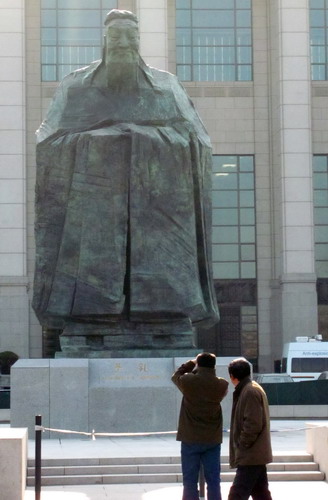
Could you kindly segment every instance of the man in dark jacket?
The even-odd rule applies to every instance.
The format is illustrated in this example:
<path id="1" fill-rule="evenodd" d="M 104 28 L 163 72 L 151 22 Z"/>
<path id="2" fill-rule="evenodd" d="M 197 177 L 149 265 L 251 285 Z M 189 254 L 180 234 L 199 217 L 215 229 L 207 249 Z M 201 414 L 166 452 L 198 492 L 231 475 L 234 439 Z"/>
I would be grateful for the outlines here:
<path id="1" fill-rule="evenodd" d="M 183 394 L 178 427 L 177 440 L 181 442 L 181 456 L 183 479 L 183 495 L 182 500 L 200 500 L 197 486 L 201 463 L 203 465 L 205 480 L 207 484 L 207 500 L 221 500 L 220 481 L 220 455 L 222 439 L 222 412 L 220 403 L 228 391 L 228 383 L 225 379 L 217 377 L 215 370 L 216 358 L 214 354 L 206 353 L 200 353 L 195 360 L 190 360 L 181 366 L 172 376 L 172 380 Z"/>
<path id="2" fill-rule="evenodd" d="M 233 395 L 233 401 L 230 431 L 230 466 L 233 468 L 237 467 L 237 471 L 229 493 L 228 500 L 247 500 L 251 495 L 254 500 L 272 500 L 268 485 L 266 464 L 272 461 L 272 455 L 270 433 L 270 421 L 267 397 L 262 387 L 250 379 L 250 364 L 245 358 L 239 358 L 232 361 L 228 367 L 230 378 L 235 388 Z"/>

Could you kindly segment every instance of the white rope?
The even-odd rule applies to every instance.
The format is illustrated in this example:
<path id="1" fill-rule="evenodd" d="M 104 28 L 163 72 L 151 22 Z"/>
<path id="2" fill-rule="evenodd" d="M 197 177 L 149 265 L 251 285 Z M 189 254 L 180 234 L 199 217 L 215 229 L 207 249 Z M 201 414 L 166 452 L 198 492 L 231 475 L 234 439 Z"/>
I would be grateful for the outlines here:
<path id="1" fill-rule="evenodd" d="M 96 432 L 93 429 L 92 432 L 86 432 L 62 429 L 50 428 L 42 426 L 35 425 L 35 431 L 41 431 L 43 432 L 48 431 L 57 433 L 72 434 L 76 434 L 88 436 L 94 440 L 98 437 L 123 437 L 146 436 L 169 435 L 175 435 L 178 431 L 167 431 L 145 432 L 139 432 L 129 433 L 125 432 L 119 433 Z M 284 432 L 295 432 L 309 430 L 313 427 L 301 427 L 299 428 L 281 429 L 271 430 L 271 433 Z M 327 427 L 327 425 L 316 425 L 315 428 L 322 427 Z M 226 433 L 230 433 L 230 429 L 224 429 L 223 432 Z"/>
<path id="2" fill-rule="evenodd" d="M 152 432 L 118 433 L 103 433 L 95 432 L 93 429 L 92 432 L 83 432 L 79 431 L 67 430 L 52 428 L 36 425 L 35 427 L 35 431 L 40 431 L 44 432 L 47 431 L 60 433 L 73 434 L 77 434 L 90 436 L 94 441 L 96 437 L 124 437 L 141 436 L 164 435 L 171 435 L 176 434 L 177 431 L 164 431 Z"/>

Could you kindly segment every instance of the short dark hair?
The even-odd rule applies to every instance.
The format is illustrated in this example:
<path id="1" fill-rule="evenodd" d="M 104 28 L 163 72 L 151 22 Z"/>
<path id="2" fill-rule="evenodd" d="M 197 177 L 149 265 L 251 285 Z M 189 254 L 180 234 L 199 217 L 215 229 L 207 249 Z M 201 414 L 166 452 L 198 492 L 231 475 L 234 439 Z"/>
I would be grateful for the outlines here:
<path id="1" fill-rule="evenodd" d="M 229 375 L 233 375 L 232 376 L 240 381 L 245 378 L 250 376 L 251 370 L 250 363 L 244 358 L 237 358 L 232 361 L 228 366 Z"/>
<path id="2" fill-rule="evenodd" d="M 216 361 L 216 357 L 214 354 L 205 352 L 198 354 L 198 355 L 196 359 L 198 366 L 202 367 L 213 368 L 215 367 Z"/>
<path id="3" fill-rule="evenodd" d="M 117 19 L 128 19 L 134 21 L 138 26 L 138 19 L 136 15 L 131 12 L 126 10 L 112 9 L 107 14 L 104 23 L 106 27 L 112 20 Z"/>

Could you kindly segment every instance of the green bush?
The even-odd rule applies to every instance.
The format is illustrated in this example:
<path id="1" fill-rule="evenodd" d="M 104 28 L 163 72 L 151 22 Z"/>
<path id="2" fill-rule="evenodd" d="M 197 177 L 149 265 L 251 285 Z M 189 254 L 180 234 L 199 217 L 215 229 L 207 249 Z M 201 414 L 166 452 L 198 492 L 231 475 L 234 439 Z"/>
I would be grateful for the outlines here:
<path id="1" fill-rule="evenodd" d="M 16 353 L 9 351 L 2 351 L 4 352 L 0 352 L 0 369 L 2 374 L 9 374 L 11 366 L 19 359 L 19 357 Z"/>

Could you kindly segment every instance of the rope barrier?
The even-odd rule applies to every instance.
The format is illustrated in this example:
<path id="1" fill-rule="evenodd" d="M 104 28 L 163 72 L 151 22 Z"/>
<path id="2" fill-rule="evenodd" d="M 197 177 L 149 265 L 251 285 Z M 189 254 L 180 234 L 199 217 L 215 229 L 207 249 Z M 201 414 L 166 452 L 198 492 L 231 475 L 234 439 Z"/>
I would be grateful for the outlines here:
<path id="1" fill-rule="evenodd" d="M 175 435 L 177 431 L 160 431 L 148 432 L 126 433 L 102 433 L 93 431 L 91 432 L 86 432 L 63 429 L 49 428 L 42 425 L 42 418 L 40 414 L 35 417 L 35 500 L 40 500 L 41 490 L 41 440 L 42 432 L 47 431 L 68 434 L 77 434 L 86 436 L 90 436 L 93 441 L 96 440 L 96 436 L 109 437 L 120 437 L 143 436 L 170 435 Z M 202 470 L 199 477 L 199 482 L 200 498 L 204 498 L 205 479 Z M 281 429 L 271 430 L 272 433 L 277 432 L 293 432 L 307 430 L 311 429 L 311 427 L 301 427 L 299 428 Z M 229 433 L 231 429 L 224 429 L 223 433 Z M 317 426 L 315 427 L 327 427 L 327 425 Z"/>
<path id="2" fill-rule="evenodd" d="M 77 434 L 91 437 L 93 441 L 98 437 L 124 437 L 145 436 L 168 435 L 175 435 L 178 431 L 165 431 L 143 432 L 133 432 L 135 433 L 121 432 L 112 433 L 104 432 L 96 432 L 93 430 L 90 432 L 77 431 L 64 429 L 51 428 L 39 425 L 35 425 L 35 431 L 41 431 L 43 432 L 48 431 L 57 433 L 72 434 Z M 303 431 L 311 429 L 311 427 L 298 427 L 300 428 L 278 429 L 271 430 L 271 433 L 277 433 L 294 432 Z M 230 429 L 223 429 L 223 433 L 230 433 Z M 316 427 L 326 427 L 326 425 L 319 426 L 317 424 Z"/>
<path id="3" fill-rule="evenodd" d="M 87 432 L 62 429 L 50 428 L 42 426 L 35 426 L 35 430 L 44 432 L 47 431 L 60 433 L 64 433 L 77 434 L 89 436 L 94 439 L 98 436 L 105 437 L 122 437 L 141 436 L 164 435 L 173 435 L 177 433 L 177 431 L 165 431 L 147 432 L 121 433 L 117 433 L 95 432 L 94 430 L 91 432 Z"/>

